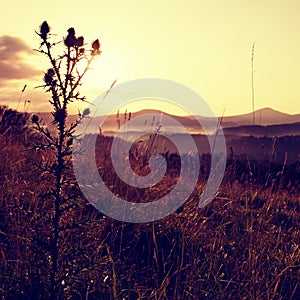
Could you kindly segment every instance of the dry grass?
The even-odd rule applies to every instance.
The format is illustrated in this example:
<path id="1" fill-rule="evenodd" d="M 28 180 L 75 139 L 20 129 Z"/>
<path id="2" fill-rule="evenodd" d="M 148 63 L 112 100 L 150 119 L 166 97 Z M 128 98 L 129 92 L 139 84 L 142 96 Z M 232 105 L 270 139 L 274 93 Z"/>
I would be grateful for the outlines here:
<path id="1" fill-rule="evenodd" d="M 182 208 L 162 220 L 145 224 L 133 224 L 118 222 L 102 215 L 81 197 L 81 201 L 66 204 L 61 219 L 59 241 L 59 271 L 56 279 L 61 285 L 59 299 L 296 299 L 300 292 L 300 222 L 299 163 L 292 165 L 272 164 L 268 162 L 257 162 L 234 156 L 229 161 L 223 183 L 215 200 L 200 211 L 197 206 L 197 198 L 206 180 L 200 181 L 192 196 Z M 1 182 L 0 199 L 0 292 L 2 299 L 49 299 L 49 270 L 51 266 L 49 259 L 49 250 L 51 238 L 51 206 L 45 194 L 51 188 L 52 182 L 50 177 L 35 169 L 33 162 L 42 157 L 44 152 L 20 151 L 27 147 L 23 131 L 13 136 L 2 134 L 0 138 L 0 178 Z M 71 178 L 67 193 L 77 197 L 81 192 Z M 98 146 L 100 152 L 98 164 L 104 163 L 106 143 Z M 169 168 L 173 177 L 177 175 L 176 164 Z M 208 165 L 209 155 L 202 157 L 203 166 Z M 134 197 L 134 191 L 125 190 L 125 194 L 130 198 Z M 115 175 L 111 173 L 106 180 L 115 182 Z M 204 179 L 208 168 L 203 167 L 202 174 Z"/>

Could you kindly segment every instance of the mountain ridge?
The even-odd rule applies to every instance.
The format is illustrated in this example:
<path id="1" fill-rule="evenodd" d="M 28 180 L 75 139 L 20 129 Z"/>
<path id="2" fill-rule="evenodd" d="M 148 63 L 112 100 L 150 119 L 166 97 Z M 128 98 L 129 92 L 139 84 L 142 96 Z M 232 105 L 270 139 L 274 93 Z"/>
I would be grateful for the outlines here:
<path id="1" fill-rule="evenodd" d="M 299 130 L 300 114 L 295 114 L 293 115 L 281 112 L 268 107 L 255 111 L 255 123 L 253 126 L 253 113 L 248 113 L 239 115 L 219 117 L 223 129 L 229 134 L 247 135 L 252 134 L 264 135 L 270 133 L 273 135 L 285 133 L 288 134 L 299 134 Z M 199 127 L 197 119 L 208 125 L 213 129 L 216 128 L 216 123 L 214 119 L 210 117 L 196 116 L 177 116 L 164 112 L 164 114 L 176 120 L 193 133 L 203 133 Z M 117 131 L 119 126 L 127 122 L 129 117 L 129 113 L 119 113 L 119 115 L 114 114 L 106 117 L 95 116 L 95 125 L 97 122 L 97 118 L 99 118 L 99 124 L 101 124 L 100 120 L 106 119 L 101 130 L 106 131 Z M 162 112 L 157 109 L 144 109 L 133 113 L 131 119 L 146 114 L 159 114 Z M 50 112 L 48 113 L 37 113 L 45 124 L 51 124 L 52 116 Z M 163 126 L 172 130 L 174 129 L 174 125 L 170 124 L 167 119 L 162 119 Z M 77 119 L 78 115 L 74 115 L 70 114 L 68 122 L 73 122 Z M 152 123 L 155 128 L 159 120 L 153 120 L 151 116 L 147 123 Z M 144 120 L 141 120 L 138 126 L 143 129 Z"/>

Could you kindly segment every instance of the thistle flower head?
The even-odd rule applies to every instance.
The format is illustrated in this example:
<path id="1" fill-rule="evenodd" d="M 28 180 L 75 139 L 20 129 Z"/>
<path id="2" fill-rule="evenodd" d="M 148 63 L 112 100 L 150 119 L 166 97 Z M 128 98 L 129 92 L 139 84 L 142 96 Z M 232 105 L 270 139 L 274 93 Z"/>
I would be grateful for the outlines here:
<path id="1" fill-rule="evenodd" d="M 71 35 L 75 36 L 75 29 L 72 27 L 67 30 L 69 35 Z"/>
<path id="2" fill-rule="evenodd" d="M 47 38 L 47 36 L 50 31 L 50 29 L 48 23 L 45 21 L 41 24 L 40 29 L 40 34 L 42 39 L 46 40 Z"/>
<path id="3" fill-rule="evenodd" d="M 72 27 L 68 29 L 68 34 L 64 41 L 65 45 L 68 47 L 74 47 L 76 45 L 77 41 L 76 37 L 75 36 L 75 31 L 73 27 Z"/>

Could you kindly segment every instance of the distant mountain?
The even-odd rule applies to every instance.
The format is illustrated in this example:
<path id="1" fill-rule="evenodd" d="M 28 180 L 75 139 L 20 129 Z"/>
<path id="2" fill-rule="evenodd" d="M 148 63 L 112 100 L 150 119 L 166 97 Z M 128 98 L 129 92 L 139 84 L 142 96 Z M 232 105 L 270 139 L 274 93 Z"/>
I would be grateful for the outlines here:
<path id="1" fill-rule="evenodd" d="M 293 115 L 280 112 L 271 108 L 263 108 L 254 112 L 255 118 L 255 125 L 269 125 L 286 124 L 290 124 L 300 122 L 300 114 Z M 230 127 L 246 125 L 253 125 L 253 113 L 248 113 L 246 114 L 237 115 L 231 116 L 226 116 L 222 118 L 222 128 Z M 166 113 L 165 114 L 171 117 L 175 117 L 175 119 L 179 121 L 184 125 L 188 127 L 192 127 L 197 125 L 195 119 L 191 116 L 174 116 L 170 114 Z M 161 112 L 158 110 L 147 109 L 137 112 L 133 113 L 133 116 L 137 116 L 145 114 L 158 114 Z M 211 118 L 207 117 L 199 116 L 201 120 L 205 120 L 206 122 Z M 221 118 L 221 116 L 218 117 Z"/>
<path id="2" fill-rule="evenodd" d="M 284 124 L 288 124 L 300 122 L 300 114 L 293 115 L 280 112 L 270 108 L 264 108 L 259 110 L 255 111 L 255 125 L 269 125 Z M 224 117 L 222 122 L 223 126 L 228 127 L 224 124 L 236 124 L 232 126 L 253 125 L 253 113 L 249 113 L 245 114 L 233 116 L 228 116 Z"/>
<path id="3" fill-rule="evenodd" d="M 274 136 L 276 135 L 281 136 L 287 134 L 299 134 L 300 114 L 293 115 L 280 112 L 270 108 L 263 108 L 263 109 L 255 111 L 255 126 L 252 125 L 253 119 L 253 114 L 251 113 L 233 116 L 226 116 L 222 118 L 222 128 L 225 130 L 226 134 L 249 135 L 254 135 L 261 136 L 265 135 Z M 137 123 L 135 127 L 130 127 L 130 130 L 136 130 L 140 131 L 145 129 L 145 121 L 154 131 L 160 120 L 162 123 L 163 129 L 176 133 L 178 129 L 165 118 L 159 119 L 158 117 L 154 118 L 154 115 L 160 115 L 161 111 L 152 109 L 145 109 L 131 114 L 131 119 L 147 114 L 150 116 L 146 119 L 142 119 Z M 128 112 L 125 117 L 125 114 L 96 117 L 94 119 L 89 125 L 94 127 L 87 131 L 97 132 L 100 124 L 105 120 L 105 122 L 102 127 L 102 132 L 113 132 L 117 131 L 119 127 L 125 124 L 129 118 Z M 164 112 L 164 114 L 180 123 L 192 133 L 205 133 L 199 125 L 195 117 L 191 116 L 175 116 Z M 209 126 L 211 133 L 216 129 L 216 121 L 209 117 L 198 116 L 201 122 L 205 123 L 208 128 Z M 51 124 L 52 117 L 50 113 L 39 113 L 39 115 L 46 124 Z M 69 122 L 73 122 L 77 119 L 77 115 L 69 115 Z M 274 126 L 276 125 L 281 125 L 278 127 Z"/>

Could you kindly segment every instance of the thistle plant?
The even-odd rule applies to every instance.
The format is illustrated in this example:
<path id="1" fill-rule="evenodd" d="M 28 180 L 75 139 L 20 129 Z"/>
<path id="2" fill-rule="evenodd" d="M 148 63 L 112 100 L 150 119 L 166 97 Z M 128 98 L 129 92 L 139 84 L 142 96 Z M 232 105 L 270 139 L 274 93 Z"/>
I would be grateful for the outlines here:
<path id="1" fill-rule="evenodd" d="M 48 246 L 51 259 L 50 276 L 50 299 L 57 299 L 59 294 L 59 282 L 57 275 L 59 252 L 60 224 L 60 220 L 62 212 L 62 206 L 71 200 L 65 191 L 66 186 L 69 182 L 68 176 L 68 163 L 70 159 L 72 151 L 72 138 L 77 126 L 89 113 L 87 109 L 78 114 L 78 118 L 74 123 L 67 122 L 68 118 L 68 110 L 70 103 L 77 101 L 82 102 L 86 102 L 86 98 L 80 94 L 79 90 L 84 76 L 89 69 L 93 60 L 101 54 L 100 45 L 98 38 L 89 45 L 85 43 L 83 36 L 76 37 L 75 28 L 68 28 L 66 37 L 58 41 L 52 41 L 55 37 L 52 33 L 48 24 L 45 20 L 41 25 L 39 31 L 36 32 L 41 41 L 40 46 L 36 51 L 46 56 L 51 65 L 44 74 L 44 83 L 39 87 L 44 89 L 46 93 L 51 94 L 50 102 L 52 109 L 53 125 L 55 125 L 55 132 L 51 131 L 45 127 L 38 115 L 33 115 L 32 119 L 35 129 L 39 132 L 41 137 L 38 143 L 32 148 L 37 148 L 46 151 L 50 149 L 54 156 L 50 163 L 45 161 L 41 161 L 37 163 L 38 167 L 46 173 L 52 174 L 55 182 L 52 188 L 47 195 L 47 198 L 51 200 L 52 210 L 51 218 L 52 218 L 51 242 Z M 61 54 L 56 55 L 58 47 L 62 47 Z"/>

